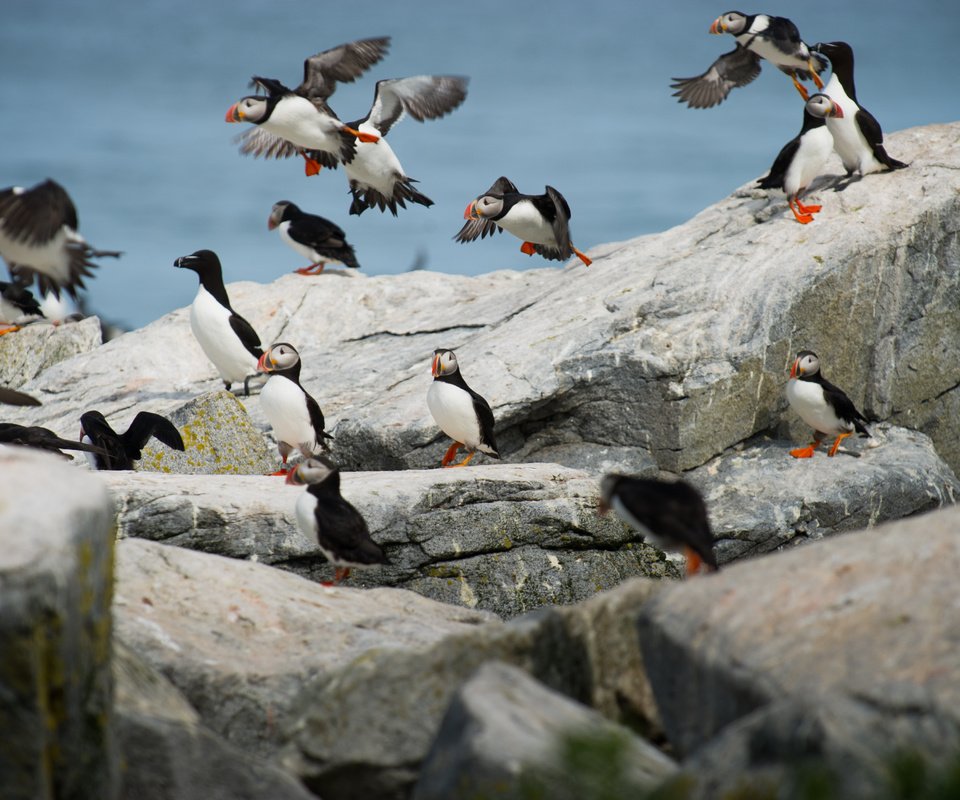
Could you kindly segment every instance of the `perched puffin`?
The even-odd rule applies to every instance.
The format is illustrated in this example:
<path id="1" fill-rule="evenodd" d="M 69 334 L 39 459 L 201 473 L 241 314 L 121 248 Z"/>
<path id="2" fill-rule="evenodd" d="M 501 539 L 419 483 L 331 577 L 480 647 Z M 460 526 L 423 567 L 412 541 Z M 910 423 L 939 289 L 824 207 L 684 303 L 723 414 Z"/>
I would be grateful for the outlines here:
<path id="1" fill-rule="evenodd" d="M 806 205 L 800 202 L 800 196 L 820 173 L 823 166 L 833 151 L 833 139 L 822 118 L 815 117 L 805 109 L 800 133 L 782 148 L 766 176 L 758 180 L 759 187 L 781 189 L 786 193 L 788 204 L 797 221 L 803 224 L 813 221 L 813 215 L 821 210 L 821 205 Z"/>
<path id="2" fill-rule="evenodd" d="M 494 417 L 489 404 L 483 397 L 469 387 L 463 378 L 454 351 L 447 349 L 437 349 L 434 353 L 432 364 L 433 380 L 427 394 L 427 405 L 434 419 L 444 433 L 455 440 L 442 459 L 441 466 L 466 466 L 478 450 L 495 458 L 500 459 L 494 437 Z M 450 465 L 460 447 L 465 447 L 470 453 L 461 463 Z"/>
<path id="3" fill-rule="evenodd" d="M 274 79 L 253 76 L 251 83 L 267 92 L 266 96 L 247 96 L 230 106 L 225 117 L 227 122 L 251 122 L 255 127 L 240 137 L 241 153 L 270 158 L 285 158 L 299 154 L 304 157 L 306 175 L 314 175 L 324 166 L 335 168 L 339 162 L 347 163 L 355 157 L 357 139 L 363 142 L 376 142 L 379 137 L 371 133 L 358 131 L 340 121 L 326 102 L 340 82 L 352 82 L 384 57 L 389 46 L 389 36 L 346 43 L 305 59 L 303 82 L 293 91 Z"/>
<path id="4" fill-rule="evenodd" d="M 713 539 L 705 505 L 701 495 L 693 486 L 681 480 L 671 482 L 610 473 L 601 479 L 599 511 L 602 515 L 611 509 L 647 540 L 662 550 L 682 552 L 686 559 L 686 575 L 696 574 L 704 564 L 710 570 L 717 570 L 718 566 L 713 549 Z"/>
<path id="5" fill-rule="evenodd" d="M 307 489 L 298 499 L 296 506 L 298 526 L 303 534 L 317 545 L 327 560 L 336 567 L 333 582 L 322 582 L 327 586 L 335 585 L 349 576 L 351 569 L 390 563 L 381 548 L 371 537 L 365 520 L 355 507 L 343 498 L 340 492 L 340 470 L 332 461 L 322 456 L 312 456 L 299 464 L 287 475 L 286 484 L 307 485 Z"/>
<path id="6" fill-rule="evenodd" d="M 854 59 L 852 47 L 844 42 L 833 42 L 816 44 L 812 50 L 829 58 L 832 71 L 831 77 L 822 93 L 810 97 L 806 107 L 807 111 L 815 116 L 825 119 L 826 125 L 833 138 L 833 145 L 849 175 L 855 172 L 864 175 L 885 169 L 894 170 L 904 168 L 909 165 L 888 155 L 883 146 L 883 134 L 880 124 L 868 111 L 860 106 L 857 100 L 854 79 Z"/>
<path id="7" fill-rule="evenodd" d="M 829 434 L 837 437 L 827 454 L 834 456 L 841 442 L 855 431 L 866 437 L 871 436 L 863 423 L 867 421 L 842 390 L 825 379 L 821 373 L 819 358 L 815 353 L 805 350 L 798 353 L 792 366 L 786 392 L 790 406 L 796 411 L 803 421 L 814 429 L 814 440 L 808 447 L 791 450 L 790 454 L 796 458 L 811 458 L 815 450 Z"/>
<path id="8" fill-rule="evenodd" d="M 0 335 L 18 331 L 25 323 L 34 321 L 44 315 L 40 305 L 30 291 L 23 286 L 16 283 L 0 281 L 0 326 L 7 325 L 0 330 Z"/>
<path id="9" fill-rule="evenodd" d="M 463 243 L 506 230 L 523 241 L 521 251 L 529 256 L 538 253 L 548 260 L 565 260 L 575 255 L 588 267 L 593 261 L 572 245 L 569 230 L 570 209 L 564 197 L 551 186 L 546 186 L 543 195 L 527 195 L 519 193 L 516 186 L 506 177 L 499 177 L 487 192 L 470 202 L 463 213 L 467 221 L 453 239 Z"/>
<path id="10" fill-rule="evenodd" d="M 244 394 L 249 397 L 249 381 L 257 372 L 257 361 L 263 353 L 260 344 L 260 338 L 250 324 L 232 308 L 223 281 L 221 264 L 216 254 L 209 250 L 199 250 L 192 254 L 178 258 L 174 263 L 174 267 L 190 269 L 198 274 L 200 287 L 191 307 L 190 319 L 192 332 L 206 355 L 219 372 L 225 386 L 228 391 L 234 382 L 243 382 Z"/>
<path id="11" fill-rule="evenodd" d="M 20 406 L 40 406 L 41 402 L 35 398 L 25 393 L 5 387 L 0 387 L 0 404 Z"/>
<path id="12" fill-rule="evenodd" d="M 13 187 L 0 190 L 0 254 L 6 262 L 13 277 L 27 287 L 35 279 L 41 295 L 51 291 L 58 298 L 62 289 L 75 299 L 78 291 L 84 288 L 83 278 L 92 275 L 90 271 L 97 266 L 89 259 L 105 257 L 120 257 L 119 251 L 102 251 L 94 248 L 78 233 L 78 218 L 75 206 L 64 188 L 50 178 L 31 188 Z"/>
<path id="13" fill-rule="evenodd" d="M 388 209 L 397 217 L 397 207 L 406 208 L 405 201 L 431 206 L 434 202 L 414 189 L 413 184 L 416 180 L 406 175 L 397 157 L 385 138 L 392 127 L 406 115 L 420 122 L 441 117 L 457 108 L 466 99 L 468 79 L 464 77 L 437 75 L 421 75 L 405 78 L 377 81 L 374 100 L 366 117 L 348 124 L 351 128 L 380 137 L 378 142 L 358 142 L 355 158 L 344 166 L 353 198 L 349 213 L 359 215 L 368 208 L 379 207 L 382 212 Z"/>
<path id="14" fill-rule="evenodd" d="M 84 413 L 81 417 L 80 441 L 100 448 L 101 452 L 88 455 L 92 465 L 99 470 L 132 470 L 134 466 L 133 462 L 141 458 L 143 448 L 151 437 L 178 451 L 184 451 L 184 444 L 178 429 L 165 417 L 149 412 L 139 412 L 125 432 L 121 435 L 114 431 L 101 412 L 94 410 Z"/>
<path id="15" fill-rule="evenodd" d="M 298 449 L 306 459 L 314 455 L 321 449 L 326 449 L 325 439 L 334 438 L 324 431 L 325 423 L 322 412 L 317 402 L 300 383 L 301 360 L 297 351 L 291 344 L 281 342 L 273 345 L 266 350 L 257 363 L 258 371 L 268 373 L 269 377 L 260 394 L 261 407 L 272 427 L 282 460 L 282 468 L 273 475 L 287 475 L 287 458 L 293 450 Z"/>
<path id="16" fill-rule="evenodd" d="M 792 78 L 794 85 L 805 101 L 809 93 L 798 81 L 812 79 L 819 89 L 824 88 L 819 73 L 826 69 L 827 63 L 823 56 L 812 51 L 801 39 L 796 25 L 788 19 L 764 14 L 748 15 L 732 10 L 717 18 L 711 25 L 710 34 L 730 33 L 736 38 L 737 46 L 734 50 L 719 57 L 703 74 L 689 78 L 674 78 L 670 87 L 677 90 L 673 95 L 693 108 L 710 108 L 722 102 L 732 89 L 747 85 L 759 75 L 761 69 L 760 60 L 766 59 Z"/>
<path id="17" fill-rule="evenodd" d="M 0 444 L 8 444 L 24 446 L 48 451 L 72 460 L 72 456 L 62 452 L 62 450 L 73 450 L 91 453 L 104 454 L 103 450 L 95 445 L 63 439 L 49 429 L 37 426 L 25 426 L 13 423 L 0 423 Z"/>
<path id="18" fill-rule="evenodd" d="M 304 212 L 296 205 L 289 201 L 279 201 L 273 205 L 268 221 L 268 230 L 279 229 L 280 238 L 295 251 L 311 261 L 309 266 L 297 269 L 296 272 L 303 275 L 316 275 L 322 272 L 327 263 L 341 264 L 347 267 L 359 269 L 353 247 L 347 243 L 345 234 L 341 228 L 323 217 Z"/>

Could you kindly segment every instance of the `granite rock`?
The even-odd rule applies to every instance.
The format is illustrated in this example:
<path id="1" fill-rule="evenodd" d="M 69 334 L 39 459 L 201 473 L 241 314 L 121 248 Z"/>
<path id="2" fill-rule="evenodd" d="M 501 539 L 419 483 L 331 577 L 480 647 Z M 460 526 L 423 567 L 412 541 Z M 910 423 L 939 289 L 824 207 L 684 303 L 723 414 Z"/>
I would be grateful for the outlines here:
<path id="1" fill-rule="evenodd" d="M 17 388 L 37 377 L 48 368 L 75 355 L 92 351 L 101 345 L 101 330 L 98 318 L 90 317 L 77 322 L 71 321 L 56 325 L 43 321 L 29 324 L 15 332 L 0 336 L 0 385 Z"/>

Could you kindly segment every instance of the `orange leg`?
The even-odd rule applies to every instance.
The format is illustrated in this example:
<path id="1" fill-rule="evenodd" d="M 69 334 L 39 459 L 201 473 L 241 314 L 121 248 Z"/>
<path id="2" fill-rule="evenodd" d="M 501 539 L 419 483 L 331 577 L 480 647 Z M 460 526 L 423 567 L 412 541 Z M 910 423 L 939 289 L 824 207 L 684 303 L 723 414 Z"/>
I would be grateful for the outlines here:
<path id="1" fill-rule="evenodd" d="M 327 262 L 318 262 L 318 263 L 294 270 L 295 273 L 303 275 L 318 275 L 322 273 Z"/>
<path id="2" fill-rule="evenodd" d="M 533 243 L 527 242 L 525 241 L 521 246 L 520 250 L 524 253 L 531 256 L 536 253 L 535 246 Z"/>
<path id="3" fill-rule="evenodd" d="M 805 102 L 809 99 L 809 94 L 806 88 L 802 86 L 795 75 L 791 76 L 795 87 L 802 97 Z M 819 83 L 819 88 L 822 88 L 822 83 L 817 79 Z"/>
<path id="4" fill-rule="evenodd" d="M 816 440 L 806 448 L 798 448 L 790 451 L 790 455 L 796 458 L 811 458 L 814 454 L 815 449 L 819 446 L 820 440 Z"/>
<path id="5" fill-rule="evenodd" d="M 814 68 L 813 60 L 811 59 L 808 64 L 812 78 L 819 91 L 824 88 L 824 84 Z"/>
<path id="6" fill-rule="evenodd" d="M 15 325 L 11 326 L 0 331 L 0 336 L 11 333 L 19 331 L 22 327 Z"/>
<path id="7" fill-rule="evenodd" d="M 843 433 L 838 436 L 828 452 L 828 457 L 833 457 L 836 453 L 839 447 L 842 440 L 850 436 L 850 433 Z"/>
<path id="8" fill-rule="evenodd" d="M 788 204 L 798 222 L 802 224 L 807 224 L 813 221 L 813 216 L 800 210 L 799 211 L 800 203 L 793 198 L 788 198 Z"/>
<path id="9" fill-rule="evenodd" d="M 373 134 L 362 132 L 347 126 L 343 126 L 342 130 L 347 133 L 356 137 L 359 141 L 367 143 L 374 143 L 378 142 L 380 137 Z"/>
<path id="10" fill-rule="evenodd" d="M 588 267 L 592 264 L 592 260 L 576 248 L 572 247 L 573 251 L 584 264 Z"/>
<path id="11" fill-rule="evenodd" d="M 688 547 L 683 548 L 686 561 L 686 576 L 689 577 L 700 572 L 703 562 L 700 556 L 695 551 Z"/>
<path id="12" fill-rule="evenodd" d="M 446 468 L 455 457 L 459 449 L 463 444 L 459 442 L 454 442 L 448 449 L 442 460 L 441 466 Z"/>
<path id="13" fill-rule="evenodd" d="M 451 465 L 451 468 L 456 467 L 463 467 L 467 466 L 476 453 L 475 451 L 469 453 L 467 457 L 462 461 L 456 464 Z"/>

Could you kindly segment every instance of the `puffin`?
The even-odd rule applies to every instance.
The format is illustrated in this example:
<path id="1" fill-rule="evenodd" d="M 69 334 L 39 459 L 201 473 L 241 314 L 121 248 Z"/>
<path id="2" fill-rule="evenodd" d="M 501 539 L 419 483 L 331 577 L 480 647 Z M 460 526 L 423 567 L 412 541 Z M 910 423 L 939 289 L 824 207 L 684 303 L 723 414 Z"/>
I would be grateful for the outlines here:
<path id="1" fill-rule="evenodd" d="M 225 117 L 227 123 L 249 122 L 256 126 L 239 137 L 241 153 L 270 158 L 284 158 L 300 154 L 305 160 L 305 171 L 308 176 L 317 174 L 323 166 L 333 168 L 354 158 L 358 141 L 375 143 L 379 137 L 369 132 L 362 132 L 340 121 L 327 103 L 338 82 L 352 82 L 383 58 L 389 46 L 390 37 L 380 37 L 346 43 L 314 55 L 304 60 L 304 76 L 300 85 L 293 91 L 275 79 L 254 76 L 250 83 L 266 92 L 266 96 L 256 95 L 244 97 L 229 107 Z"/>
<path id="2" fill-rule="evenodd" d="M 283 200 L 274 204 L 268 220 L 268 230 L 278 229 L 280 238 L 296 252 L 310 260 L 311 264 L 294 271 L 303 275 L 319 275 L 328 263 L 340 264 L 350 268 L 359 269 L 360 265 L 356 259 L 353 247 L 347 243 L 345 234 L 341 228 L 325 218 L 302 211 L 297 205 L 289 201 Z"/>
<path id="3" fill-rule="evenodd" d="M 92 409 L 81 416 L 80 442 L 98 447 L 101 453 L 87 453 L 92 466 L 99 470 L 133 470 L 135 461 L 142 457 L 142 450 L 151 436 L 171 448 L 182 452 L 185 448 L 181 435 L 175 426 L 163 416 L 150 412 L 139 412 L 125 432 L 120 435 L 111 427 L 101 412 Z"/>
<path id="4" fill-rule="evenodd" d="M 0 423 L 0 444 L 8 444 L 24 446 L 48 451 L 68 459 L 74 458 L 62 450 L 72 450 L 100 454 L 105 452 L 99 447 L 92 444 L 68 440 L 60 437 L 55 433 L 47 428 L 36 426 L 25 426 L 13 423 Z"/>
<path id="5" fill-rule="evenodd" d="M 364 118 L 348 123 L 350 127 L 380 137 L 377 142 L 358 142 L 355 158 L 344 166 L 353 200 L 349 210 L 351 215 L 361 215 L 366 209 L 378 207 L 382 213 L 389 209 L 394 217 L 398 214 L 397 207 L 406 208 L 406 201 L 429 207 L 434 202 L 412 187 L 416 180 L 406 175 L 395 153 L 385 138 L 393 126 L 407 115 L 420 122 L 442 117 L 462 104 L 466 97 L 468 78 L 460 76 L 440 75 L 420 75 L 405 78 L 381 80 L 376 83 L 374 99 L 369 111 Z"/>
<path id="6" fill-rule="evenodd" d="M 864 423 L 868 421 L 855 407 L 853 403 L 842 390 L 825 379 L 820 370 L 820 360 L 813 351 L 803 350 L 798 353 L 792 365 L 786 391 L 789 404 L 805 423 L 814 429 L 814 441 L 807 447 L 794 449 L 789 452 L 795 458 L 811 458 L 815 450 L 829 434 L 837 437 L 826 455 L 833 457 L 844 439 L 856 432 L 866 437 L 871 436 Z"/>
<path id="7" fill-rule="evenodd" d="M 0 404 L 20 406 L 38 406 L 42 405 L 41 401 L 25 393 L 5 387 L 0 387 Z"/>
<path id="8" fill-rule="evenodd" d="M 76 300 L 78 291 L 84 288 L 83 279 L 92 275 L 91 270 L 98 266 L 90 259 L 121 256 L 122 252 L 101 250 L 92 247 L 78 232 L 78 215 L 71 198 L 63 187 L 50 178 L 29 189 L 16 186 L 0 190 L 0 254 L 7 263 L 11 276 L 23 286 L 29 286 L 35 278 L 40 295 L 50 292 L 59 298 L 61 289 Z"/>
<path id="9" fill-rule="evenodd" d="M 674 78 L 670 88 L 678 90 L 672 95 L 692 108 L 710 108 L 724 101 L 731 90 L 751 83 L 761 72 L 761 59 L 769 61 L 790 77 L 804 100 L 808 99 L 808 91 L 798 81 L 812 79 L 819 90 L 825 86 L 818 74 L 827 68 L 827 60 L 803 42 L 795 24 L 790 19 L 763 14 L 747 15 L 737 11 L 730 11 L 717 18 L 710 27 L 710 34 L 731 33 L 738 42 L 734 50 L 722 55 L 702 74 L 689 78 Z"/>
<path id="10" fill-rule="evenodd" d="M 197 273 L 199 278 L 199 289 L 191 307 L 190 322 L 192 331 L 207 357 L 217 369 L 228 392 L 234 382 L 243 383 L 245 396 L 249 396 L 249 379 L 257 374 L 257 361 L 263 353 L 259 336 L 250 324 L 232 308 L 222 277 L 222 268 L 218 256 L 212 251 L 204 249 L 176 259 L 174 267 L 189 269 Z"/>
<path id="11" fill-rule="evenodd" d="M 295 509 L 299 529 L 308 539 L 316 544 L 328 561 L 336 567 L 334 581 L 321 582 L 325 586 L 335 585 L 349 576 L 351 569 L 364 568 L 390 563 L 380 546 L 373 540 L 363 517 L 355 507 L 342 497 L 340 489 L 340 470 L 333 461 L 323 456 L 312 456 L 299 464 L 287 475 L 286 484 L 307 485 L 307 490 L 298 497 Z"/>
<path id="12" fill-rule="evenodd" d="M 272 427 L 282 460 L 282 468 L 272 475 L 288 475 L 287 460 L 290 453 L 297 448 L 306 459 L 315 455 L 322 449 L 326 449 L 325 439 L 334 438 L 324 431 L 325 421 L 318 403 L 304 388 L 300 382 L 301 360 L 298 351 L 290 343 L 280 342 L 269 347 L 258 360 L 257 367 L 259 372 L 267 373 L 269 377 L 260 394 L 261 407 Z"/>
<path id="13" fill-rule="evenodd" d="M 809 98 L 806 107 L 808 112 L 825 120 L 826 125 L 833 138 L 834 148 L 849 176 L 856 172 L 863 175 L 881 171 L 902 169 L 909 165 L 888 155 L 883 145 L 883 134 L 880 124 L 867 110 L 860 106 L 857 100 L 854 79 L 854 57 L 852 47 L 845 42 L 817 43 L 812 50 L 829 58 L 832 71 L 831 76 L 822 93 Z"/>
<path id="14" fill-rule="evenodd" d="M 599 513 L 604 514 L 611 509 L 652 544 L 664 551 L 681 552 L 685 555 L 687 576 L 697 574 L 705 566 L 708 571 L 716 571 L 718 567 L 713 547 L 713 538 L 704 501 L 698 490 L 684 480 L 668 481 L 610 473 L 601 478 L 600 489 Z"/>
<path id="15" fill-rule="evenodd" d="M 16 332 L 22 328 L 25 323 L 33 322 L 44 315 L 40 305 L 29 289 L 18 283 L 0 281 L 0 326 L 8 326 L 0 328 L 0 335 Z"/>
<path id="16" fill-rule="evenodd" d="M 478 451 L 495 458 L 500 459 L 494 436 L 494 417 L 488 401 L 468 386 L 461 373 L 456 355 L 449 349 L 436 349 L 431 363 L 433 380 L 427 392 L 427 404 L 431 414 L 443 432 L 454 440 L 442 459 L 441 466 L 465 467 Z M 451 464 L 461 446 L 468 450 L 468 454 L 464 460 L 456 464 Z"/>
<path id="17" fill-rule="evenodd" d="M 802 224 L 813 222 L 813 215 L 821 210 L 821 205 L 806 205 L 800 202 L 799 197 L 819 174 L 833 150 L 833 139 L 823 118 L 818 118 L 804 108 L 803 121 L 800 132 L 782 148 L 766 176 L 757 181 L 759 187 L 767 189 L 781 189 L 786 193 L 788 204 L 797 221 Z"/>
<path id="18" fill-rule="evenodd" d="M 537 252 L 546 259 L 564 261 L 575 255 L 588 267 L 593 261 L 572 245 L 569 229 L 570 207 L 560 192 L 548 185 L 543 195 L 528 195 L 520 193 L 515 185 L 506 177 L 499 177 L 486 192 L 470 202 L 463 213 L 467 221 L 455 236 L 454 240 L 464 243 L 506 230 L 523 241 L 520 251 L 530 256 Z"/>

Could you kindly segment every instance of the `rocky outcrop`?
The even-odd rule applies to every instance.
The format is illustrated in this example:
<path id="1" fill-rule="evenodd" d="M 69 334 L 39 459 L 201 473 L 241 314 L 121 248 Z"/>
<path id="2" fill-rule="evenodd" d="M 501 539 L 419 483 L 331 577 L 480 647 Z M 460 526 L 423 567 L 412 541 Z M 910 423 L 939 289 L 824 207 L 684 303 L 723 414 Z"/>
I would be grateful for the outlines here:
<path id="1" fill-rule="evenodd" d="M 99 319 L 92 317 L 76 322 L 71 321 L 56 325 L 43 321 L 32 323 L 13 333 L 0 336 L 0 385 L 16 388 L 40 375 L 51 366 L 79 354 L 90 352 L 101 344 L 101 329 Z"/>

